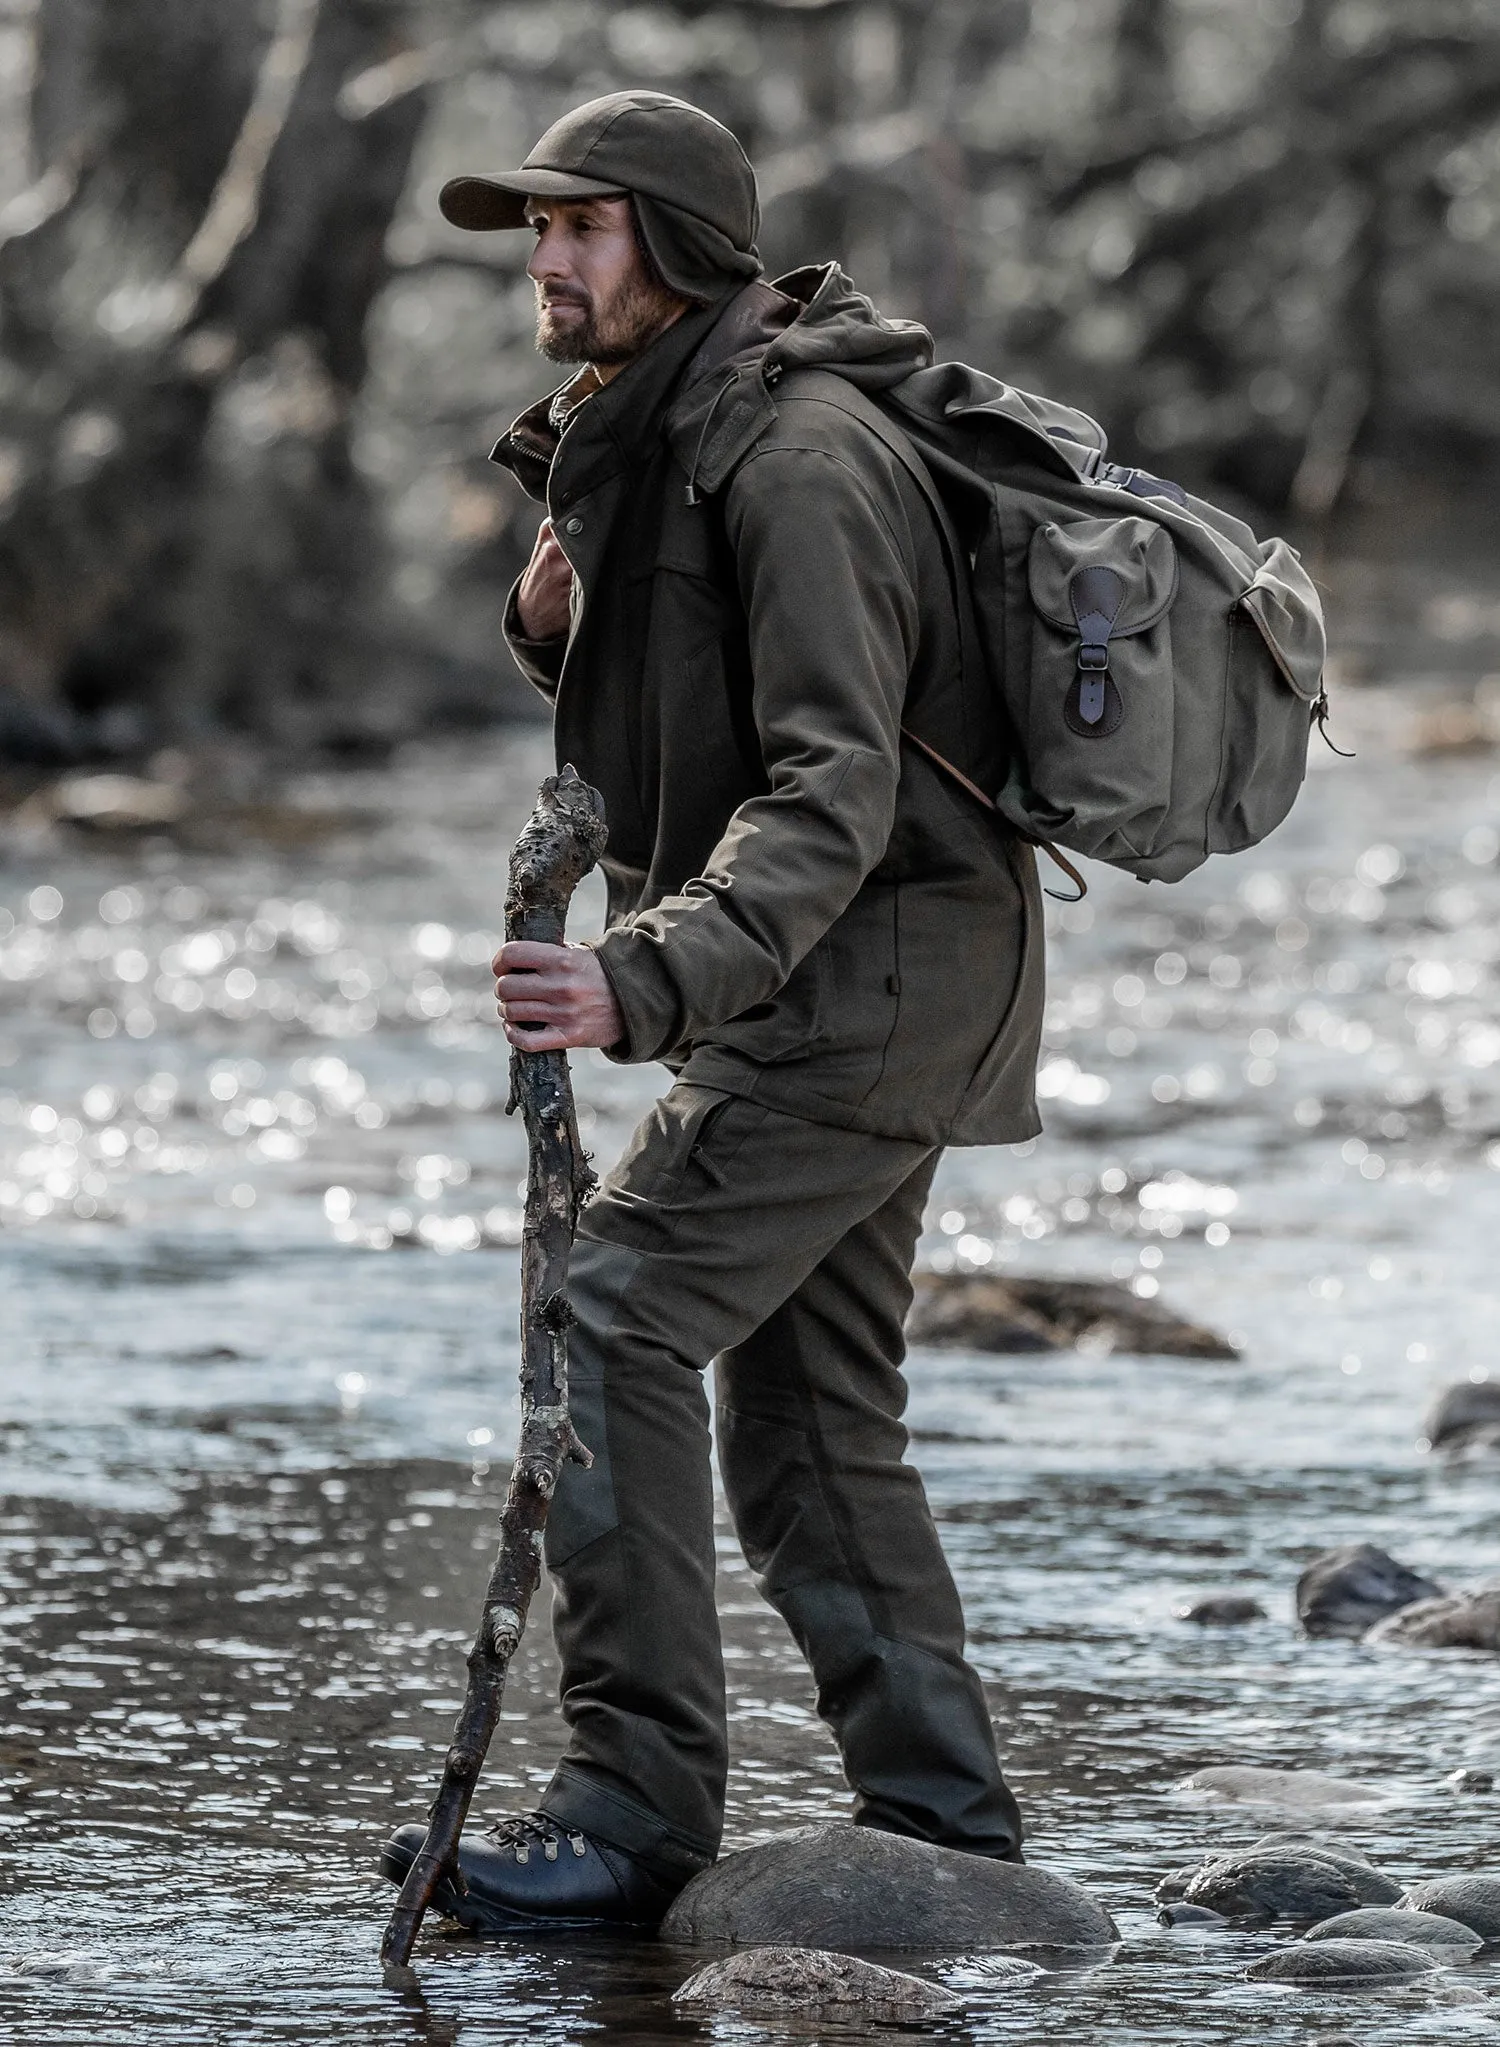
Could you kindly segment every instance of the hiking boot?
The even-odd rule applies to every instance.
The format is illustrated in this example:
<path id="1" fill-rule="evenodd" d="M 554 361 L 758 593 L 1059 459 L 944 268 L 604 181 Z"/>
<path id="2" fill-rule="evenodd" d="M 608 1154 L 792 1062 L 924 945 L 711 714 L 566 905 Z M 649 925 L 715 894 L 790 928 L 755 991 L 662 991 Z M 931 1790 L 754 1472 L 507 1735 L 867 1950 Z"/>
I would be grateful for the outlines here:
<path id="1" fill-rule="evenodd" d="M 445 1876 L 434 1893 L 433 1908 L 475 1932 L 506 1932 L 547 1926 L 604 1924 L 654 1927 L 664 1915 L 681 1885 L 658 1878 L 635 1856 L 537 1813 L 497 1821 L 479 1840 L 465 1835 L 457 1853 L 464 1889 Z M 426 1827 L 413 1823 L 399 1828 L 381 1852 L 381 1873 L 395 1885 L 401 1885 L 426 1840 Z"/>

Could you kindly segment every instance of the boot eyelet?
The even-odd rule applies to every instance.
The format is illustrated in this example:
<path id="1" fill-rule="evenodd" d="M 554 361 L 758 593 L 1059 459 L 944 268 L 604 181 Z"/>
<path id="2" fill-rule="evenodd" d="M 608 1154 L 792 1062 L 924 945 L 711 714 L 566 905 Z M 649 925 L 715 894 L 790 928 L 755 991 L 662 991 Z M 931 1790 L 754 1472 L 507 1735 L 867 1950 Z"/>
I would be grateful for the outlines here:
<path id="1" fill-rule="evenodd" d="M 587 1852 L 587 1846 L 584 1836 L 576 1832 L 569 1835 L 569 1841 L 575 1857 L 583 1858 Z"/>
<path id="2" fill-rule="evenodd" d="M 528 1844 L 518 1842 L 515 1846 L 514 1852 L 517 1863 L 523 1866 L 529 1863 L 530 1855 L 530 1849 Z"/>
<path id="3" fill-rule="evenodd" d="M 550 1862 L 555 1862 L 558 1857 L 558 1844 L 556 1836 L 549 1836 L 544 1839 L 543 1850 L 545 1859 Z"/>

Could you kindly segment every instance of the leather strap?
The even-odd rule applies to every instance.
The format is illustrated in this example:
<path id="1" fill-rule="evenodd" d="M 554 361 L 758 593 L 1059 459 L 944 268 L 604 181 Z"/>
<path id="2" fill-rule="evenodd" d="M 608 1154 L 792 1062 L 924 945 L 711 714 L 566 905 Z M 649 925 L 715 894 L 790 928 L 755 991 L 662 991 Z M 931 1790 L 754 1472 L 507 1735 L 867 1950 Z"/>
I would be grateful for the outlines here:
<path id="1" fill-rule="evenodd" d="M 963 573 L 963 554 L 942 499 L 929 470 L 909 440 L 866 395 L 832 372 L 804 368 L 787 374 L 796 391 L 812 388 L 813 393 L 866 424 L 902 463 L 927 500 L 935 518 L 955 584 Z M 903 724 L 902 735 L 991 813 L 999 815 L 997 803 L 968 776 Z M 1087 883 L 1073 864 L 1049 841 L 1028 839 L 1019 831 L 1016 836 L 1040 848 L 1073 883 L 1077 894 L 1066 898 L 1051 890 L 1044 891 L 1055 900 L 1076 902 L 1088 895 Z M 962 633 L 964 612 L 960 603 L 960 629 Z"/>
<path id="2" fill-rule="evenodd" d="M 992 814 L 1000 814 L 994 800 L 960 769 L 904 724 L 901 728 L 901 735 L 921 752 Z M 1077 893 L 1071 898 L 1058 896 L 1052 889 L 1044 891 L 1055 900 L 1078 902 L 1088 894 L 1087 882 L 1070 860 L 1050 842 L 1043 840 L 1028 841 L 1046 854 L 1059 869 L 1074 883 Z"/>

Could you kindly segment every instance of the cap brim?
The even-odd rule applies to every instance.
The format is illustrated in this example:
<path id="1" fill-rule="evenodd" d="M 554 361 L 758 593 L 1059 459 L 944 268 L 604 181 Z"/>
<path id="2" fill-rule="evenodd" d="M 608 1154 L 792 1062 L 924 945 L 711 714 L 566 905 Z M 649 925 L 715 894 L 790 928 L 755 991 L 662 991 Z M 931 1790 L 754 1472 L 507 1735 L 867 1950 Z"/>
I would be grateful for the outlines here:
<path id="1" fill-rule="evenodd" d="M 444 217 L 459 228 L 480 231 L 524 227 L 526 201 L 537 197 L 571 199 L 623 196 L 621 187 L 570 172 L 523 168 L 513 173 L 458 177 L 447 182 L 440 191 L 438 205 Z"/>

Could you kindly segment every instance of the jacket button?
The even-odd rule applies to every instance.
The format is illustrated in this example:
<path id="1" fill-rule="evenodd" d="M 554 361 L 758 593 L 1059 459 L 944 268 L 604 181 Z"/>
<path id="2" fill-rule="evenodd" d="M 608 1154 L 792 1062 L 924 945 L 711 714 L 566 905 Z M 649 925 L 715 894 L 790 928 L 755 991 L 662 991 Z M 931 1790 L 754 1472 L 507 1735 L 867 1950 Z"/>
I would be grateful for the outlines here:
<path id="1" fill-rule="evenodd" d="M 584 521 L 579 515 L 573 515 L 564 522 L 564 531 L 570 535 L 577 535 L 583 531 Z"/>

